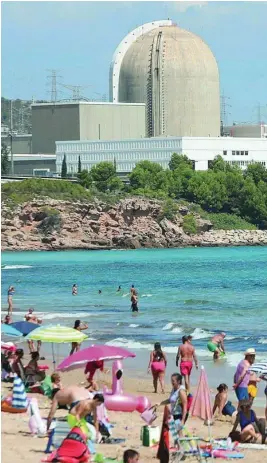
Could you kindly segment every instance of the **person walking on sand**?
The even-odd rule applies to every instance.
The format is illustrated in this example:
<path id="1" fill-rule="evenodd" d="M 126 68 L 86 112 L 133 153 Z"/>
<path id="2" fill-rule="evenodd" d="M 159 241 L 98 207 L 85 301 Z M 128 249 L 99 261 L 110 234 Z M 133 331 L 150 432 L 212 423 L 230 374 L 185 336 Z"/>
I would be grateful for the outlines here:
<path id="1" fill-rule="evenodd" d="M 150 354 L 150 358 L 148 368 L 148 373 L 149 373 L 151 369 L 153 380 L 154 392 L 157 393 L 158 381 L 160 382 L 161 390 L 163 394 L 164 392 L 164 382 L 165 372 L 167 364 L 167 360 L 166 355 L 162 350 L 161 345 L 158 341 L 154 345 L 154 349 Z"/>
<path id="2" fill-rule="evenodd" d="M 195 350 L 191 343 L 192 339 L 192 336 L 182 336 L 182 345 L 179 346 L 176 358 L 176 366 L 178 367 L 180 357 L 181 359 L 180 366 L 180 370 L 181 374 L 184 378 L 185 382 L 185 387 L 188 393 L 190 392 L 190 377 L 193 365 L 193 359 L 195 364 L 196 369 L 198 369 L 198 362 Z"/>
<path id="3" fill-rule="evenodd" d="M 234 377 L 234 383 L 233 387 L 235 391 L 236 396 L 239 402 L 244 399 L 248 401 L 249 397 L 248 386 L 250 379 L 251 372 L 250 374 L 249 368 L 255 361 L 256 352 L 254 348 L 248 348 L 244 354 L 245 358 L 239 362 Z"/>
<path id="4" fill-rule="evenodd" d="M 224 339 L 226 337 L 226 333 L 222 332 L 219 334 L 217 334 L 211 338 L 207 345 L 208 350 L 213 353 L 213 359 L 216 360 L 223 354 L 225 354 Z"/>
<path id="5" fill-rule="evenodd" d="M 88 329 L 88 325 L 84 323 L 81 322 L 81 320 L 76 320 L 74 324 L 73 330 L 74 329 L 81 331 Z M 72 342 L 72 347 L 70 353 L 71 356 L 76 350 L 77 353 L 80 349 L 80 343 L 74 342 Z"/>
<path id="6" fill-rule="evenodd" d="M 12 316 L 13 306 L 13 296 L 15 292 L 15 288 L 13 286 L 9 286 L 7 294 L 8 310 L 8 315 Z"/>

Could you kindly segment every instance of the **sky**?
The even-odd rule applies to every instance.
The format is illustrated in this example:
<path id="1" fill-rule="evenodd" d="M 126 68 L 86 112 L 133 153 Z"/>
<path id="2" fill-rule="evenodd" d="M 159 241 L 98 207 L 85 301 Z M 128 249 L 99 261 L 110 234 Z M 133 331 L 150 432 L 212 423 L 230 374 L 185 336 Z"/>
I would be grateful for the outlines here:
<path id="1" fill-rule="evenodd" d="M 188 30 L 198 35 L 208 44 L 215 56 L 219 67 L 221 92 L 225 97 L 226 122 L 258 122 L 258 105 L 261 104 L 261 119 L 267 121 L 267 61 L 266 57 L 267 31 L 267 2 L 230 2 L 226 1 L 218 2 L 164 2 L 160 1 L 108 2 L 51 1 L 17 2 L 1 1 L 2 29 L 2 96 L 14 99 L 50 99 L 51 82 L 48 78 L 50 69 L 56 69 L 58 74 L 58 83 L 75 86 L 84 86 L 80 93 L 87 98 L 95 98 L 108 93 L 109 66 L 116 47 L 129 32 L 138 26 L 154 20 L 171 19 L 180 27 Z M 72 95 L 71 91 L 58 84 L 58 97 L 63 99 Z"/>

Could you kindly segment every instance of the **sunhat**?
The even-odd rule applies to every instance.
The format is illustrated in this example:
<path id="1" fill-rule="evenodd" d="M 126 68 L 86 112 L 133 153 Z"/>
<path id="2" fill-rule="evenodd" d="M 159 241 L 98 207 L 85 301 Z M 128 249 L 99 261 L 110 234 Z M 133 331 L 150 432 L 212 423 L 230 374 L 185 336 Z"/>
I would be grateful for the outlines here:
<path id="1" fill-rule="evenodd" d="M 245 351 L 244 355 L 256 355 L 256 350 L 253 348 L 249 348 Z"/>

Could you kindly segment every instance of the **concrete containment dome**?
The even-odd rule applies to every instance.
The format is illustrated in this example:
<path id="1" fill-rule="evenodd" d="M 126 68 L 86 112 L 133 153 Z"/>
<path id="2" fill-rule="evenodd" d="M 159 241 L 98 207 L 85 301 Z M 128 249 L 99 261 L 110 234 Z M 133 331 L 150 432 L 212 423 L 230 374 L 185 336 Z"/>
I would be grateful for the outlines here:
<path id="1" fill-rule="evenodd" d="M 124 50 L 120 65 L 114 73 L 112 78 L 117 79 L 117 98 L 119 102 L 146 103 L 147 107 L 147 136 L 220 136 L 220 99 L 218 67 L 214 56 L 209 48 L 202 39 L 188 31 L 179 28 L 170 21 L 167 25 L 159 25 L 144 33 L 140 33 Z"/>

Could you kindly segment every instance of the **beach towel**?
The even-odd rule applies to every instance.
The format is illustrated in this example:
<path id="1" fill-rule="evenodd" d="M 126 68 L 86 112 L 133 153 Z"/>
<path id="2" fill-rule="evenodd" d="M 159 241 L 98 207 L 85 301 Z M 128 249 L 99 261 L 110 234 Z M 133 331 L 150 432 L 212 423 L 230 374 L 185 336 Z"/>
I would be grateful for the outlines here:
<path id="1" fill-rule="evenodd" d="M 15 408 L 19 409 L 23 409 L 27 408 L 28 404 L 27 395 L 26 397 L 25 387 L 23 382 L 20 377 L 16 376 L 14 380 L 13 385 L 13 386 L 12 407 Z"/>

